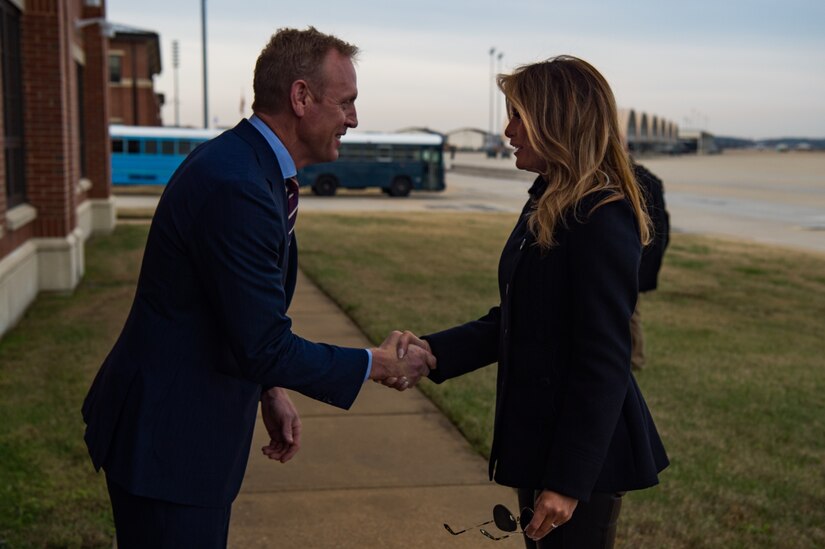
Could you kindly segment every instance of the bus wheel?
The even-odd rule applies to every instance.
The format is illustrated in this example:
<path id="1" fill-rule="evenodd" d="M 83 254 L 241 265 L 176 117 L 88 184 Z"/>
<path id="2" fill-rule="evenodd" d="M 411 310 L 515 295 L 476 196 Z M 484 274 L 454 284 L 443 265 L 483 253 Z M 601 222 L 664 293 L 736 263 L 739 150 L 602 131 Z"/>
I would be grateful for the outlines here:
<path id="1" fill-rule="evenodd" d="M 331 175 L 320 175 L 312 186 L 313 193 L 319 196 L 333 196 L 336 192 L 338 184 L 337 179 Z"/>
<path id="2" fill-rule="evenodd" d="M 412 188 L 412 184 L 409 178 L 399 176 L 394 179 L 390 185 L 388 192 L 389 195 L 395 197 L 403 197 L 408 196 Z"/>

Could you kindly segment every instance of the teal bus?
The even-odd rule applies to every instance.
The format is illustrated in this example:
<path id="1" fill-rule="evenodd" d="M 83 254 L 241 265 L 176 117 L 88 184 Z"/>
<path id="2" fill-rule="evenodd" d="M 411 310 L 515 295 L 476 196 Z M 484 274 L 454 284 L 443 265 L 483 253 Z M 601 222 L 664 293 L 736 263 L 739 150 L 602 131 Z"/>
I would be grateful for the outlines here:
<path id="1" fill-rule="evenodd" d="M 124 126 L 112 123 L 109 127 L 109 135 L 112 145 L 112 185 L 165 185 L 186 156 L 200 144 L 220 134 L 220 130 L 211 130 L 184 128 L 137 126 Z"/>
<path id="2" fill-rule="evenodd" d="M 165 185 L 185 157 L 198 145 L 218 135 L 220 130 L 165 127 L 110 125 L 112 185 Z"/>
<path id="3" fill-rule="evenodd" d="M 347 133 L 342 137 L 338 161 L 308 166 L 299 171 L 298 178 L 302 186 L 310 186 L 314 193 L 321 196 L 333 196 L 339 188 L 354 189 L 379 188 L 391 196 L 407 196 L 413 190 L 441 191 L 445 188 L 443 153 L 443 138 L 438 134 L 372 133 Z M 110 125 L 112 185 L 165 185 L 179 165 L 196 146 L 218 135 L 222 130 Z"/>
<path id="4" fill-rule="evenodd" d="M 342 136 L 338 161 L 307 166 L 299 171 L 298 180 L 302 186 L 310 186 L 315 195 L 332 196 L 339 189 L 356 189 L 379 188 L 388 195 L 395 197 L 408 196 L 412 190 L 440 191 L 445 188 L 443 152 L 444 138 L 438 134 L 422 133 L 386 133 L 354 132 Z"/>

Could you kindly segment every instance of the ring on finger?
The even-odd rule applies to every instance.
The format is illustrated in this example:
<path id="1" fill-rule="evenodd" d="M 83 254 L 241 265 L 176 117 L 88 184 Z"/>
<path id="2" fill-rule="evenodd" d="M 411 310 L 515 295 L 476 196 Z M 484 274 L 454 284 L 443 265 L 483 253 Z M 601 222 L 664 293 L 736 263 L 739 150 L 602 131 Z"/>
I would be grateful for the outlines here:
<path id="1" fill-rule="evenodd" d="M 555 523 L 551 523 L 551 525 L 550 523 L 551 529 L 555 529 L 559 526 Z"/>

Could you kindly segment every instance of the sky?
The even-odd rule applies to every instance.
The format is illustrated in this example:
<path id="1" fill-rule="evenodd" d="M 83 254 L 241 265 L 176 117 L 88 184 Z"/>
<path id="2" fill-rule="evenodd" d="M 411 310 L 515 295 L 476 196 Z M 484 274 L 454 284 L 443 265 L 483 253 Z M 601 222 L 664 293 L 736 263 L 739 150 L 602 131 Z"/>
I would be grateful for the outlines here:
<path id="1" fill-rule="evenodd" d="M 355 44 L 362 50 L 357 65 L 359 131 L 392 131 L 413 126 L 445 132 L 464 127 L 502 130 L 504 108 L 496 89 L 491 102 L 491 73 L 508 72 L 518 66 L 562 54 L 580 56 L 601 71 L 612 86 L 619 108 L 630 108 L 668 119 L 683 128 L 703 129 L 718 135 L 756 139 L 774 137 L 825 137 L 825 0 L 601 0 L 554 1 L 550 0 L 497 1 L 485 0 L 307 0 L 286 3 L 273 0 L 207 0 L 208 95 L 210 126 L 228 127 L 251 113 L 253 68 L 258 55 L 273 33 L 283 27 L 304 28 L 309 25 Z M 163 72 L 155 78 L 156 89 L 167 97 L 161 115 L 166 126 L 175 124 L 172 40 L 179 41 L 179 116 L 181 125 L 203 126 L 201 0 L 106 0 L 108 20 L 159 33 Z"/>

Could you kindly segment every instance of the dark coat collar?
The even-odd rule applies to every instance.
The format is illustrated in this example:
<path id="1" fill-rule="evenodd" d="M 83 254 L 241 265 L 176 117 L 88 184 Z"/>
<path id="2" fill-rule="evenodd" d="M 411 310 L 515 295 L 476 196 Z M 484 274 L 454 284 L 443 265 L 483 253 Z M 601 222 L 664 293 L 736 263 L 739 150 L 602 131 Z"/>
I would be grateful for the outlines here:
<path id="1" fill-rule="evenodd" d="M 258 161 L 267 179 L 273 184 L 284 181 L 281 168 L 274 152 L 264 137 L 248 120 L 243 119 L 231 130 L 235 133 L 248 144 L 252 147 L 255 152 Z"/>
<path id="2" fill-rule="evenodd" d="M 533 200 L 538 200 L 542 195 L 546 189 L 548 185 L 546 181 L 542 176 L 538 176 L 533 183 L 528 192 Z"/>

